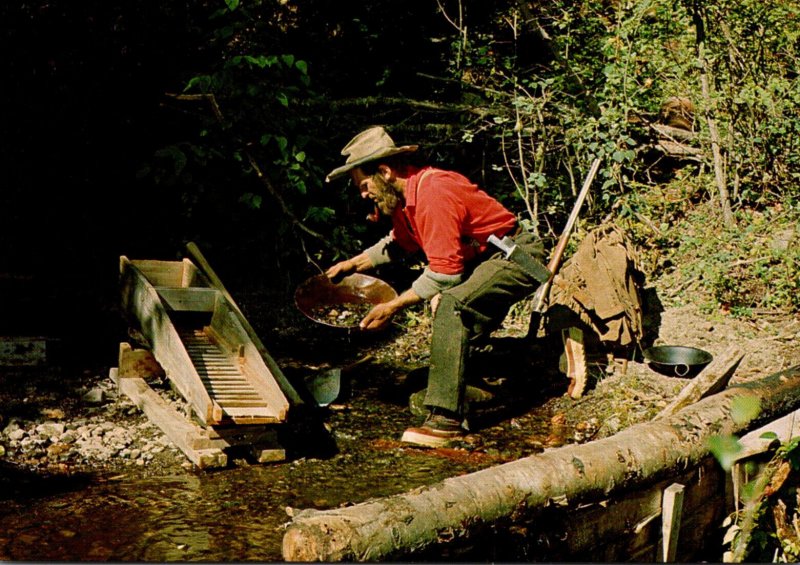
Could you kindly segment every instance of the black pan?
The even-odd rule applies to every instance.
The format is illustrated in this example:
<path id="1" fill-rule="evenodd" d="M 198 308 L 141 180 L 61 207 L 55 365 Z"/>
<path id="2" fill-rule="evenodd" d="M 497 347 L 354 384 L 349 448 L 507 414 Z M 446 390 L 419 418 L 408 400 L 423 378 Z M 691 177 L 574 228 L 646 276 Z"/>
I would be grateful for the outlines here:
<path id="1" fill-rule="evenodd" d="M 375 305 L 389 301 L 397 297 L 396 291 L 387 283 L 377 278 L 363 274 L 357 273 L 346 276 L 339 282 L 335 284 L 324 274 L 319 275 L 309 278 L 295 290 L 295 304 L 304 315 L 318 323 L 332 327 L 350 329 L 358 327 L 361 317 L 353 317 L 345 322 L 335 316 L 330 316 L 331 309 L 337 307 L 342 313 L 350 306 L 363 306 L 368 311 L 368 305 Z"/>
<path id="2" fill-rule="evenodd" d="M 708 352 L 698 348 L 683 346 L 666 346 L 653 346 L 643 351 L 643 356 L 652 370 L 664 375 L 685 378 L 692 378 L 698 374 L 713 360 L 713 356 Z"/>

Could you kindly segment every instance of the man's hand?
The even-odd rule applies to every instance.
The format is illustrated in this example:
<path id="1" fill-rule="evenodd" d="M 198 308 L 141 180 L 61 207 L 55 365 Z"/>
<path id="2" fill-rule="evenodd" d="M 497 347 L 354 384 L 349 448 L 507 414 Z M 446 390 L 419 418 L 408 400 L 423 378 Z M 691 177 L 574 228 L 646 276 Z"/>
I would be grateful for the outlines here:
<path id="1" fill-rule="evenodd" d="M 332 282 L 337 283 L 345 276 L 355 271 L 355 264 L 349 259 L 335 264 L 329 268 L 325 273 L 326 275 Z"/>
<path id="2" fill-rule="evenodd" d="M 410 288 L 391 301 L 376 305 L 360 322 L 360 329 L 367 331 L 378 330 L 383 328 L 388 324 L 395 313 L 410 305 L 419 303 L 423 300 Z"/>
<path id="3" fill-rule="evenodd" d="M 369 258 L 364 252 L 352 258 L 342 261 L 331 266 L 325 273 L 332 282 L 337 283 L 345 276 L 355 272 L 362 272 L 368 270 L 373 267 Z"/>
<path id="4" fill-rule="evenodd" d="M 387 326 L 398 309 L 393 302 L 387 302 L 375 306 L 360 322 L 360 330 L 369 331 L 381 330 Z"/>

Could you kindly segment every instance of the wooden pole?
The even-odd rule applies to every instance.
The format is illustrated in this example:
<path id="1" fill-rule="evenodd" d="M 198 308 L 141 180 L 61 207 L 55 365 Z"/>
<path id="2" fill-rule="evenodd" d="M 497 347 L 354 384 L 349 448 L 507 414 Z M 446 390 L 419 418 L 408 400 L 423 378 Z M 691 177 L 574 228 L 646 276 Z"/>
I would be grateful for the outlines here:
<path id="1" fill-rule="evenodd" d="M 601 158 L 596 158 L 593 162 L 588 173 L 581 190 L 578 195 L 570 215 L 547 267 L 551 274 L 549 279 L 538 288 L 534 296 L 534 311 L 542 313 L 548 300 L 549 290 L 556 272 L 559 267 L 572 231 L 577 220 L 581 208 L 601 163 Z"/>
<path id="2" fill-rule="evenodd" d="M 611 437 L 584 444 L 564 447 L 447 480 L 402 494 L 324 511 L 310 509 L 297 511 L 283 538 L 283 558 L 287 561 L 375 561 L 388 556 L 408 555 L 440 543 L 462 539 L 479 526 L 517 519 L 563 500 L 575 505 L 636 489 L 699 464 L 709 458 L 708 439 L 717 435 L 741 433 L 800 408 L 800 369 L 799 365 L 762 379 L 735 386 L 691 405 L 670 417 L 633 426 Z M 731 414 L 733 399 L 741 396 L 758 398 L 762 409 L 756 422 L 736 422 Z"/>

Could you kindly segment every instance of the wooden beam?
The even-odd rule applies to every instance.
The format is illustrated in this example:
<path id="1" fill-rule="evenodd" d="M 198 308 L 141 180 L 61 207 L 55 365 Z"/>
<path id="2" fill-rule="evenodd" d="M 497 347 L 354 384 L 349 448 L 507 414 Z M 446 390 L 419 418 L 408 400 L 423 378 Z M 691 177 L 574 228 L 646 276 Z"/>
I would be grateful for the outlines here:
<path id="1" fill-rule="evenodd" d="M 769 423 L 755 430 L 748 433 L 740 438 L 739 442 L 742 448 L 734 457 L 735 462 L 758 455 L 767 451 L 774 445 L 774 442 L 786 443 L 795 437 L 800 436 L 800 411 L 795 411 Z M 768 432 L 775 434 L 778 437 L 773 439 L 761 437 Z"/>
<path id="2" fill-rule="evenodd" d="M 121 378 L 118 373 L 118 368 L 111 368 L 110 373 L 111 379 L 118 384 L 120 391 L 131 399 L 145 414 L 170 440 L 177 447 L 196 465 L 201 469 L 225 467 L 227 463 L 227 456 L 220 448 L 193 449 L 191 445 L 191 437 L 202 435 L 202 429 L 187 420 L 162 399 L 141 377 L 127 377 Z"/>
<path id="3" fill-rule="evenodd" d="M 155 287 L 162 300 L 170 310 L 177 311 L 208 312 L 213 312 L 219 292 L 215 289 L 199 287 L 187 288 Z"/>
<path id="4" fill-rule="evenodd" d="M 211 327 L 206 331 L 219 343 L 238 358 L 238 367 L 246 377 L 248 381 L 261 396 L 265 400 L 271 414 L 278 422 L 286 419 L 289 408 L 289 402 L 263 357 L 236 313 L 230 309 L 224 301 L 218 305 L 211 322 Z"/>
<path id="5" fill-rule="evenodd" d="M 146 275 L 136 266 L 144 264 L 151 267 L 154 262 L 159 268 L 158 273 L 165 278 L 164 272 L 168 272 L 171 278 L 177 278 L 176 285 L 180 283 L 183 269 L 175 269 L 173 265 L 168 267 L 167 262 L 141 261 L 133 262 L 123 255 L 120 259 L 120 269 L 122 304 L 123 310 L 136 319 L 142 332 L 149 341 L 153 355 L 181 394 L 193 407 L 196 414 L 204 424 L 214 424 L 219 422 L 222 417 L 222 412 L 217 403 L 211 399 L 200 378 L 155 288 L 147 278 L 153 275 L 150 271 Z M 181 266 L 180 262 L 172 262 L 176 265 Z"/>
<path id="6" fill-rule="evenodd" d="M 186 250 L 200 269 L 210 281 L 212 285 L 220 291 L 232 307 L 241 324 L 262 357 L 264 362 L 277 382 L 286 398 L 294 405 L 301 405 L 305 403 L 285 376 L 278 365 L 271 356 L 235 301 L 224 286 L 221 280 L 217 275 L 194 242 L 189 242 L 186 246 Z"/>
<path id="7" fill-rule="evenodd" d="M 684 486 L 677 483 L 672 483 L 664 492 L 662 507 L 662 562 L 671 562 L 675 561 L 680 528 L 684 494 Z"/>
<path id="8" fill-rule="evenodd" d="M 721 391 L 725 388 L 738 367 L 744 355 L 737 346 L 731 345 L 726 351 L 714 358 L 712 362 L 683 388 L 671 403 L 666 406 L 653 420 L 659 420 L 673 415 L 687 406 L 701 399 Z"/>
<path id="9" fill-rule="evenodd" d="M 129 343 L 125 342 L 121 342 L 119 347 L 118 364 L 118 372 L 119 378 L 138 377 L 146 380 L 156 378 L 164 377 L 164 371 L 150 351 L 146 349 L 133 349 Z"/>
<path id="10" fill-rule="evenodd" d="M 254 445 L 250 449 L 251 454 L 258 463 L 264 463 L 281 462 L 286 460 L 286 453 L 284 448 L 275 448 L 274 446 Z"/>

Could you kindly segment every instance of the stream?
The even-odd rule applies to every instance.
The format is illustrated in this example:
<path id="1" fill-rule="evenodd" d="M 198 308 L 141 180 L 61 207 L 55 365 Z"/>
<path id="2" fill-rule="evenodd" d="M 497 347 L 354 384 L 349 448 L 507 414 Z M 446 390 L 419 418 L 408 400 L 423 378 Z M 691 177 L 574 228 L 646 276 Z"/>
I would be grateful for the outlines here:
<path id="1" fill-rule="evenodd" d="M 296 451 L 286 462 L 253 465 L 243 458 L 229 457 L 229 467 L 217 470 L 184 469 L 178 465 L 152 477 L 140 472 L 100 473 L 56 480 L 35 476 L 26 478 L 28 487 L 5 500 L 0 510 L 0 561 L 251 561 L 280 562 L 284 526 L 292 520 L 286 509 L 326 509 L 399 493 L 540 451 L 527 443 L 533 431 L 549 432 L 551 425 L 547 410 L 527 412 L 522 408 L 496 414 L 486 409 L 480 434 L 467 436 L 465 444 L 456 448 L 429 449 L 413 447 L 398 441 L 405 427 L 419 420 L 409 411 L 409 389 L 382 365 L 366 364 L 351 372 L 345 387 L 346 401 L 319 410 L 321 429 L 328 432 L 334 446 L 329 453 L 320 454 L 320 445 L 302 445 L 319 441 L 319 436 L 302 434 L 294 439 Z"/>

